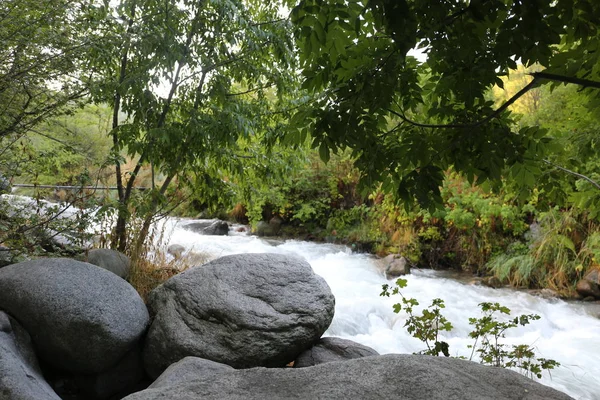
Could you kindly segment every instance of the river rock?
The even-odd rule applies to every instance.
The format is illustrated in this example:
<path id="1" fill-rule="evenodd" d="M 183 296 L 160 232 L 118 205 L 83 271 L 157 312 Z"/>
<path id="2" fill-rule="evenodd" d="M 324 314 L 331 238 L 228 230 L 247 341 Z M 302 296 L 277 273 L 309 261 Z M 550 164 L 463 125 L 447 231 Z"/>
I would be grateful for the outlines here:
<path id="1" fill-rule="evenodd" d="M 102 372 L 114 366 L 136 345 L 148 325 L 149 315 L 141 298 L 131 285 L 111 272 L 90 264 L 63 258 L 46 258 L 14 264 L 0 269 L 0 309 L 4 309 L 16 318 L 30 334 L 38 356 L 52 367 L 75 373 L 90 374 Z"/>
<path id="2" fill-rule="evenodd" d="M 196 357 L 186 357 L 181 360 L 169 366 L 148 388 L 168 387 L 166 386 L 176 385 L 180 383 L 184 383 L 198 377 L 205 377 L 217 375 L 223 372 L 232 371 L 232 367 L 228 365 L 219 363 L 209 360 Z"/>
<path id="3" fill-rule="evenodd" d="M 103 249 L 93 249 L 88 252 L 87 261 L 89 263 L 98 266 L 111 272 L 124 279 L 125 279 L 129 276 L 130 268 L 130 258 L 119 252 L 114 250 L 101 248 Z"/>
<path id="4" fill-rule="evenodd" d="M 385 274 L 387 278 L 392 278 L 402 276 L 410 273 L 410 264 L 406 258 L 402 256 L 394 254 L 391 254 L 381 259 L 380 263 L 383 266 Z"/>
<path id="5" fill-rule="evenodd" d="M 402 354 L 369 357 L 318 365 L 308 368 L 256 368 L 244 370 L 223 371 L 219 374 L 212 374 L 149 389 L 128 396 L 123 400 L 156 400 L 160 399 L 181 400 L 185 399 L 222 400 L 306 399 L 335 400 L 355 399 L 452 400 L 565 400 L 572 399 L 565 394 L 536 382 L 511 370 L 485 366 L 469 361 L 452 358 Z"/>
<path id="6" fill-rule="evenodd" d="M 256 226 L 254 232 L 255 230 L 256 235 L 260 237 L 270 236 L 274 236 L 275 234 L 272 230 L 268 223 L 264 221 L 259 221 Z"/>
<path id="7" fill-rule="evenodd" d="M 354 342 L 350 340 L 332 337 L 326 337 L 319 340 L 312 348 L 301 353 L 294 363 L 295 368 L 307 367 L 330 362 L 341 361 L 358 358 L 378 355 L 379 353 L 370 347 Z"/>
<path id="8" fill-rule="evenodd" d="M 170 244 L 167 249 L 167 253 L 171 255 L 176 259 L 181 258 L 181 257 L 185 251 L 186 250 L 184 246 L 177 244 Z"/>
<path id="9" fill-rule="evenodd" d="M 184 225 L 183 228 L 200 234 L 207 235 L 228 235 L 229 227 L 226 221 L 219 220 L 213 221 L 204 221 L 194 222 Z"/>
<path id="10" fill-rule="evenodd" d="M 595 299 L 600 299 L 600 269 L 594 268 L 587 272 L 583 278 L 578 282 L 576 286 L 576 290 L 579 295 L 584 298 L 588 297 L 592 297 Z"/>
<path id="11" fill-rule="evenodd" d="M 256 225 L 255 231 L 256 235 L 260 237 L 277 236 L 280 232 L 283 221 L 279 216 L 274 216 L 269 222 L 261 221 Z"/>
<path id="12" fill-rule="evenodd" d="M 503 287 L 502 281 L 498 278 L 495 276 L 489 276 L 481 279 L 481 285 L 495 289 L 497 289 Z"/>
<path id="13" fill-rule="evenodd" d="M 187 356 L 195 356 L 230 365 L 236 368 L 247 368 L 257 366 L 279 367 L 293 361 L 300 353 L 319 339 L 332 321 L 334 310 L 334 298 L 326 282 L 312 271 L 311 265 L 299 258 L 277 254 L 239 254 L 219 258 L 200 267 L 191 268 L 173 277 L 150 293 L 149 306 L 153 319 L 145 344 L 144 361 L 146 369 L 150 376 L 157 377 L 171 364 Z"/>
<path id="14" fill-rule="evenodd" d="M 19 325 L 17 321 L 4 312 L 0 311 L 0 399 L 7 400 L 60 400 L 60 398 L 43 378 L 31 341 L 29 334 Z"/>
<path id="15" fill-rule="evenodd" d="M 204 230 L 204 234 L 207 235 L 228 235 L 229 227 L 229 226 L 226 221 L 217 220 L 210 225 L 206 228 Z"/>
<path id="16" fill-rule="evenodd" d="M 273 216 L 269 221 L 269 225 L 276 236 L 280 231 L 283 224 L 283 220 L 282 218 L 278 216 Z"/>
<path id="17" fill-rule="evenodd" d="M 582 279 L 578 282 L 576 286 L 576 290 L 580 296 L 584 298 L 588 297 L 592 297 L 595 299 L 600 299 L 600 269 L 596 268 L 593 268 L 586 273 Z"/>
<path id="18" fill-rule="evenodd" d="M 576 291 L 581 297 L 585 299 L 587 298 L 596 299 L 600 298 L 600 289 L 599 285 L 593 282 L 589 281 L 585 279 L 581 279 L 576 286 Z"/>

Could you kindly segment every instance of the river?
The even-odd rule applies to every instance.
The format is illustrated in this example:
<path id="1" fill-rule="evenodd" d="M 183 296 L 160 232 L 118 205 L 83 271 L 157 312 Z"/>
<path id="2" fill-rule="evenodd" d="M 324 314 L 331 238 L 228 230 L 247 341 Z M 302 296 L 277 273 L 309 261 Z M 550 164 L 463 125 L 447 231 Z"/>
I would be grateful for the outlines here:
<path id="1" fill-rule="evenodd" d="M 455 328 L 441 338 L 449 343 L 451 356 L 470 356 L 468 345 L 474 342 L 467 336 L 472 329 L 467 318 L 479 316 L 478 304 L 482 302 L 497 302 L 511 309 L 512 315 L 536 313 L 542 318 L 525 327 L 516 328 L 507 334 L 506 344 L 528 344 L 534 346 L 538 356 L 558 360 L 562 365 L 549 373 L 545 371 L 540 382 L 566 393 L 579 400 L 600 400 L 600 309 L 594 305 L 537 297 L 524 292 L 508 289 L 491 289 L 443 277 L 441 273 L 429 270 L 414 270 L 406 278 L 409 284 L 402 292 L 407 297 L 414 297 L 423 305 L 427 305 L 436 297 L 442 298 L 447 306 L 442 312 Z M 406 316 L 393 313 L 392 305 L 400 299 L 380 297 L 382 284 L 389 283 L 378 269 L 372 256 L 354 253 L 344 246 L 291 240 L 287 241 L 266 240 L 231 229 L 229 236 L 204 236 L 181 228 L 187 221 L 173 219 L 166 221 L 167 244 L 178 244 L 193 252 L 204 253 L 211 259 L 231 254 L 268 252 L 299 255 L 307 260 L 316 272 L 326 280 L 336 298 L 335 317 L 325 335 L 349 339 L 371 347 L 381 353 L 412 353 L 424 349 L 424 344 L 407 333 L 404 325 Z"/>
<path id="2" fill-rule="evenodd" d="M 545 371 L 540 383 L 556 388 L 579 400 L 600 400 L 600 305 L 541 298 L 524 292 L 510 289 L 493 289 L 469 284 L 464 281 L 448 278 L 444 272 L 414 269 L 406 278 L 409 285 L 402 291 L 405 296 L 416 298 L 423 305 L 428 305 L 435 298 L 442 298 L 447 306 L 442 313 L 455 326 L 451 332 L 445 332 L 441 339 L 449 343 L 451 355 L 469 357 L 471 351 L 466 347 L 474 341 L 467 337 L 472 328 L 468 323 L 468 317 L 479 317 L 479 302 L 497 302 L 511 309 L 513 315 L 537 313 L 541 318 L 527 326 L 516 328 L 508 333 L 505 344 L 528 344 L 534 346 L 538 356 L 559 361 L 561 365 L 549 373 Z M 204 253 L 211 259 L 231 254 L 269 252 L 299 255 L 308 261 L 316 272 L 326 280 L 336 298 L 335 317 L 325 335 L 346 338 L 371 347 L 381 353 L 413 353 L 424 349 L 424 344 L 408 334 L 404 326 L 406 315 L 393 313 L 393 304 L 399 302 L 399 298 L 379 296 L 383 284 L 390 283 L 377 268 L 374 257 L 353 252 L 345 246 L 291 240 L 287 241 L 263 239 L 237 231 L 237 225 L 231 228 L 228 236 L 211 236 L 201 235 L 181 228 L 191 220 L 171 218 L 163 221 L 163 231 L 166 235 L 160 246 L 178 244 L 193 252 Z M 35 208 L 33 200 L 26 197 L 1 195 L 13 202 L 19 202 Z M 63 216 L 73 215 L 78 210 L 70 209 Z"/>

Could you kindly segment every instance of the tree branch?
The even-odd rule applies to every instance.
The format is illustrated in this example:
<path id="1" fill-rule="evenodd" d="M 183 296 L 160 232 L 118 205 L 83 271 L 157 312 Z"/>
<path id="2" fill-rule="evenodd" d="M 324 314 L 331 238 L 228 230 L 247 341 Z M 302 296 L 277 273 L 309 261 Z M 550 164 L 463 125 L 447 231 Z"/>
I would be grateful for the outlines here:
<path id="1" fill-rule="evenodd" d="M 275 84 L 274 83 L 267 85 L 258 87 L 253 89 L 249 89 L 245 91 L 233 93 L 227 93 L 226 95 L 227 97 L 231 97 L 243 95 L 252 93 L 275 86 Z"/>
<path id="2" fill-rule="evenodd" d="M 472 128 L 480 126 L 488 122 L 497 117 L 526 93 L 538 84 L 538 78 L 534 76 L 534 79 L 527 85 L 508 100 L 501 106 L 491 114 L 483 119 L 469 124 L 425 124 L 416 122 L 409 119 L 404 115 L 388 108 L 387 111 L 397 116 L 406 122 L 414 126 L 426 128 L 442 128 L 446 129 L 457 128 Z"/>
<path id="3" fill-rule="evenodd" d="M 598 189 L 600 189 L 600 184 L 588 177 L 584 175 L 568 169 L 555 164 L 549 161 L 544 159 L 543 162 L 571 175 L 578 177 L 587 181 L 590 183 Z"/>
<path id="4" fill-rule="evenodd" d="M 557 81 L 565 83 L 570 83 L 578 85 L 585 87 L 591 87 L 600 89 L 600 82 L 584 79 L 554 74 L 543 72 L 535 72 L 528 75 L 535 77 L 533 79 L 542 79 L 546 80 Z"/>

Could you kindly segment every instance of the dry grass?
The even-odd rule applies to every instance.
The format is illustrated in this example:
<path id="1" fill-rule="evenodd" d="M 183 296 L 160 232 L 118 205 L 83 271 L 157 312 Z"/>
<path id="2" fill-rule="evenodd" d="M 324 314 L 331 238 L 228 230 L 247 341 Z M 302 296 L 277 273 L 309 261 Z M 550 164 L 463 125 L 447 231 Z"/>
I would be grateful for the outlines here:
<path id="1" fill-rule="evenodd" d="M 151 257 L 146 254 L 132 258 L 131 263 L 131 269 L 129 277 L 129 282 L 138 292 L 144 301 L 146 302 L 151 291 L 165 281 L 183 271 L 175 266 L 173 260 L 169 261 L 163 252 L 153 253 Z"/>
<path id="2" fill-rule="evenodd" d="M 174 258 L 166 253 L 166 245 L 168 242 L 168 236 L 164 229 L 155 228 L 148 237 L 138 254 L 129 254 L 131 261 L 131 267 L 128 281 L 138 292 L 144 301 L 146 302 L 151 291 L 164 282 L 174 276 L 194 266 L 198 266 L 205 263 L 210 259 L 207 254 L 188 251 L 184 252 L 181 257 Z M 135 242 L 130 239 L 130 244 Z"/>
<path id="3" fill-rule="evenodd" d="M 144 301 L 146 302 L 151 291 L 164 282 L 174 276 L 192 267 L 201 265 L 207 262 L 209 259 L 208 255 L 202 253 L 186 252 L 182 257 L 176 258 L 170 257 L 161 250 L 155 250 L 151 253 L 147 253 L 134 258 L 132 256 L 129 280 L 130 284 L 136 289 Z"/>

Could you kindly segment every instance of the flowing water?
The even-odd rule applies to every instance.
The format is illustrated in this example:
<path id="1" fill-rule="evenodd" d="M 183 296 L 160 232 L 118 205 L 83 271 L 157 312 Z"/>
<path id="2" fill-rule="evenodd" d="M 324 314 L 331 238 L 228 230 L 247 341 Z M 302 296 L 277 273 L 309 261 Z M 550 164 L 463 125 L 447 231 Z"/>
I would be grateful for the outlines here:
<path id="1" fill-rule="evenodd" d="M 493 289 L 472 285 L 452 279 L 445 278 L 435 271 L 414 269 L 412 274 L 407 276 L 408 285 L 402 292 L 407 297 L 413 297 L 426 306 L 435 298 L 442 298 L 447 306 L 442 312 L 455 328 L 442 338 L 449 343 L 451 356 L 470 356 L 470 350 L 466 346 L 474 342 L 467 337 L 471 329 L 467 318 L 479 316 L 478 304 L 482 302 L 497 302 L 511 309 L 512 315 L 536 313 L 542 318 L 507 334 L 506 343 L 534 345 L 539 357 L 554 359 L 562 364 L 550 374 L 545 372 L 541 382 L 582 400 L 600 400 L 600 308 L 584 304 L 545 299 L 511 289 Z M 326 280 L 336 298 L 335 318 L 325 335 L 346 338 L 371 347 L 381 353 L 412 353 L 424 349 L 424 344 L 408 335 L 404 326 L 406 316 L 393 313 L 392 305 L 400 299 L 380 297 L 382 283 L 389 283 L 376 266 L 374 258 L 368 255 L 352 253 L 347 247 L 329 244 L 319 244 L 294 240 L 288 241 L 265 240 L 231 230 L 229 236 L 203 236 L 181 228 L 187 222 L 173 219 L 166 222 L 169 243 L 183 245 L 187 250 L 207 254 L 211 259 L 230 254 L 268 252 L 299 255 L 307 260 L 316 272 Z"/>
<path id="2" fill-rule="evenodd" d="M 512 289 L 493 289 L 469 284 L 456 279 L 446 278 L 447 274 L 429 270 L 415 270 L 406 277 L 409 285 L 401 291 L 407 297 L 414 297 L 423 305 L 428 305 L 435 298 L 442 298 L 447 305 L 442 314 L 455 326 L 451 332 L 445 332 L 441 339 L 449 343 L 451 355 L 469 357 L 472 352 L 466 347 L 474 342 L 467 335 L 472 330 L 467 318 L 479 316 L 479 302 L 497 302 L 511 309 L 513 315 L 537 313 L 541 318 L 527 326 L 516 328 L 508 333 L 505 344 L 528 344 L 534 346 L 538 356 L 557 360 L 562 364 L 550 373 L 545 372 L 540 382 L 562 391 L 579 400 L 600 400 L 600 305 L 569 302 L 556 299 L 545 299 Z M 424 349 L 425 344 L 407 334 L 404 324 L 407 317 L 403 314 L 395 314 L 392 307 L 400 298 L 379 297 L 383 284 L 392 282 L 385 279 L 372 256 L 354 253 L 345 246 L 298 241 L 282 241 L 258 238 L 232 228 L 228 236 L 208 236 L 197 234 L 182 228 L 189 220 L 168 219 L 162 228 L 168 237 L 167 244 L 181 244 L 190 252 L 202 253 L 212 259 L 231 254 L 269 252 L 298 255 L 307 260 L 316 272 L 326 280 L 336 298 L 335 317 L 325 335 L 346 338 L 371 347 L 381 353 L 413 353 Z M 27 197 L 2 195 L 3 199 L 35 209 L 41 205 Z M 69 217 L 79 210 L 70 207 L 62 216 Z M 43 202 L 42 209 L 55 204 Z"/>
<path id="3" fill-rule="evenodd" d="M 448 278 L 446 274 L 429 270 L 414 270 L 407 278 L 408 286 L 401 291 L 407 297 L 414 297 L 423 305 L 428 305 L 435 298 L 442 298 L 447 306 L 442 313 L 455 326 L 451 332 L 444 332 L 443 340 L 449 343 L 451 355 L 469 357 L 471 352 L 466 346 L 474 342 L 467 337 L 471 329 L 467 318 L 479 316 L 479 302 L 497 302 L 511 309 L 513 315 L 537 313 L 541 318 L 527 326 L 516 328 L 507 334 L 506 344 L 528 344 L 534 346 L 538 356 L 558 360 L 562 365 L 549 373 L 545 372 L 540 382 L 562 391 L 579 400 L 600 400 L 600 305 L 576 303 L 553 299 L 549 300 L 511 289 L 491 289 Z M 197 234 L 182 228 L 189 220 L 168 219 L 164 223 L 164 231 L 168 237 L 167 244 L 181 244 L 190 252 L 202 253 L 212 259 L 231 254 L 268 252 L 299 255 L 308 261 L 316 272 L 326 280 L 336 298 L 335 317 L 325 335 L 346 338 L 371 347 L 381 353 L 413 353 L 424 349 L 424 344 L 408 334 L 404 326 L 406 315 L 393 313 L 393 304 L 400 302 L 398 297 L 380 297 L 382 284 L 393 283 L 385 279 L 372 256 L 354 253 L 345 246 L 297 241 L 281 241 L 257 238 L 231 228 L 229 236 L 208 236 Z M 36 208 L 31 199 L 19 196 L 10 196 L 10 202 L 31 202 L 31 209 Z M 77 209 L 69 209 L 63 216 L 71 216 Z"/>

